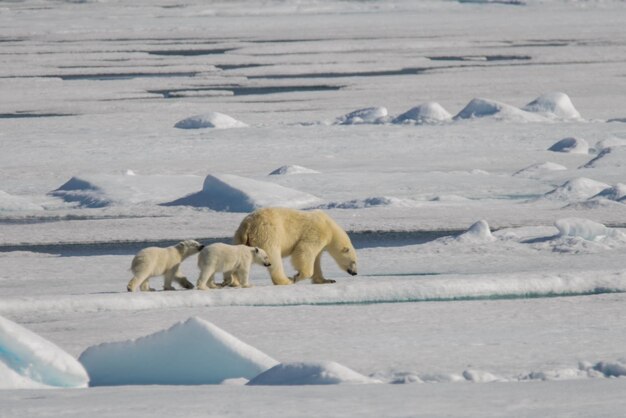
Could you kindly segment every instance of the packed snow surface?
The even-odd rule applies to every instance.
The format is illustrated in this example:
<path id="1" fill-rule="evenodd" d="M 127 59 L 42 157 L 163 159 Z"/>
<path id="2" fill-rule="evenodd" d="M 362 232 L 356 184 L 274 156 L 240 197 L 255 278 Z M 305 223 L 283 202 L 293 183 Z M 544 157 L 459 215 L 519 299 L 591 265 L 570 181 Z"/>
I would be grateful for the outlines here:
<path id="1" fill-rule="evenodd" d="M 320 199 L 310 194 L 276 184 L 229 174 L 221 174 L 219 175 L 208 175 L 205 180 L 201 191 L 163 204 L 165 206 L 187 206 L 208 208 L 216 211 L 237 212 L 249 212 L 262 207 L 273 206 L 281 206 L 295 208 L 310 206 L 320 202 Z"/>
<path id="2" fill-rule="evenodd" d="M 578 154 L 589 154 L 589 145 L 587 141 L 582 138 L 571 137 L 567 137 L 560 140 L 554 144 L 548 149 L 549 151 L 558 152 Z"/>
<path id="3" fill-rule="evenodd" d="M 290 385 L 317 385 L 340 384 L 356 384 L 377 383 L 377 381 L 362 375 L 340 364 L 330 361 L 324 361 L 322 362 L 304 362 L 282 363 L 277 365 L 253 378 L 248 384 L 249 386 L 262 385 L 277 385 L 281 386 Z"/>
<path id="4" fill-rule="evenodd" d="M 556 171 L 564 171 L 568 169 L 563 165 L 551 162 L 544 162 L 531 165 L 522 169 L 518 171 L 513 174 L 514 176 L 518 176 L 536 178 L 540 178 L 543 174 Z"/>
<path id="5" fill-rule="evenodd" d="M 185 129 L 193 129 L 212 128 L 223 129 L 247 127 L 248 125 L 229 116 L 218 112 L 207 112 L 209 113 L 189 117 L 179 121 L 175 125 L 176 128 Z"/>
<path id="6" fill-rule="evenodd" d="M 274 366 L 277 361 L 207 321 L 196 317 L 192 317 L 165 330 L 135 340 L 100 344 L 89 348 L 82 353 L 79 359 L 89 374 L 91 386 L 158 384 L 173 385 L 218 384 L 226 379 L 241 378 L 249 379 Z"/>
<path id="7" fill-rule="evenodd" d="M 89 379 L 85 370 L 77 360 L 56 345 L 27 329 L 5 318 L 0 315 L 0 389 L 44 387 L 45 386 L 52 387 L 75 388 L 86 387 Z"/>

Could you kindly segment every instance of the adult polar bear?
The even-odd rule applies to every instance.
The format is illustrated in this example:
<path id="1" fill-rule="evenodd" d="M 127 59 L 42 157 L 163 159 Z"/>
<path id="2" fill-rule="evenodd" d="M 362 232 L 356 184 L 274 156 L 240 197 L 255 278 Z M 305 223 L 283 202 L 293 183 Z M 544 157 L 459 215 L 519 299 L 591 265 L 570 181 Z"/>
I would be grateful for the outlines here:
<path id="1" fill-rule="evenodd" d="M 309 211 L 301 211 L 292 209 L 275 207 L 259 209 L 244 218 L 235 234 L 234 243 L 262 248 L 268 254 L 271 265 L 269 271 L 274 285 L 286 285 L 310 278 L 316 284 L 336 282 L 324 278 L 321 268 L 321 260 L 323 252 L 327 251 L 334 259 L 341 269 L 352 275 L 357 275 L 357 256 L 350 239 L 344 230 L 325 213 L 319 210 Z M 291 256 L 292 265 L 297 272 L 293 279 L 288 278 L 285 274 L 281 258 Z M 225 277 L 225 283 L 231 282 L 234 286 L 229 277 Z"/>

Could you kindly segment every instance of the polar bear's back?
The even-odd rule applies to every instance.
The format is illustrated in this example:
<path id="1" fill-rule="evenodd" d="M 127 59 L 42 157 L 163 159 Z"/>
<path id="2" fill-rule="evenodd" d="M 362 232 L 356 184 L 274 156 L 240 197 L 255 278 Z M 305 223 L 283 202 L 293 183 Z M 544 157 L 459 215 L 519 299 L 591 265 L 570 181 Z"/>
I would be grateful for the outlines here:
<path id="1" fill-rule="evenodd" d="M 231 245 L 223 243 L 215 243 L 205 247 L 200 253 L 198 257 L 198 266 L 202 269 L 203 267 L 212 266 L 215 271 L 228 271 L 236 268 L 242 265 L 250 265 L 252 260 L 252 255 L 249 247 L 242 245 Z"/>
<path id="2" fill-rule="evenodd" d="M 143 273 L 158 275 L 163 274 L 168 267 L 180 261 L 178 260 L 173 260 L 178 252 L 170 247 L 165 248 L 155 247 L 149 247 L 141 250 L 137 254 L 133 259 L 131 265 L 131 271 L 135 274 L 142 272 Z"/>

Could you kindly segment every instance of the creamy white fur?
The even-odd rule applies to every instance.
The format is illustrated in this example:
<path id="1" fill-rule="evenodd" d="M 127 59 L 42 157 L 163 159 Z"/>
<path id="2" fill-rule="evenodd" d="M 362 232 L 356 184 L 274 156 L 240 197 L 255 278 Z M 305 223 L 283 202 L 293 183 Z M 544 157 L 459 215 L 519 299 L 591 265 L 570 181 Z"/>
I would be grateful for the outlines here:
<path id="1" fill-rule="evenodd" d="M 250 287 L 248 279 L 252 262 L 266 266 L 270 266 L 270 261 L 265 251 L 259 248 L 251 247 L 244 245 L 232 245 L 221 243 L 216 243 L 205 247 L 200 253 L 198 257 L 198 266 L 200 269 L 200 275 L 197 282 L 197 289 L 203 290 L 219 287 L 226 285 L 234 287 Z M 214 275 L 218 272 L 224 272 L 229 279 L 220 285 L 216 285 L 214 281 Z"/>

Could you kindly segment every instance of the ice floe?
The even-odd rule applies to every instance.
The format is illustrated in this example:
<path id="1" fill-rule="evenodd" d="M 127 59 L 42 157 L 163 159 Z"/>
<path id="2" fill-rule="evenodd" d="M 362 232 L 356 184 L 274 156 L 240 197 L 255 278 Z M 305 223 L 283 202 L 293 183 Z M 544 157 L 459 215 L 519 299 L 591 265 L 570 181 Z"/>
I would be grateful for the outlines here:
<path id="1" fill-rule="evenodd" d="M 0 316 L 0 388 L 6 389 L 19 388 L 32 388 L 51 387 L 74 388 L 86 387 L 89 379 L 85 370 L 77 360 L 53 343 L 23 327 L 5 318 Z"/>
<path id="2" fill-rule="evenodd" d="M 396 117 L 392 121 L 392 123 L 399 124 L 435 124 L 450 121 L 453 116 L 437 102 L 428 102 L 415 107 Z"/>
<path id="3" fill-rule="evenodd" d="M 332 361 L 325 361 L 321 362 L 302 362 L 282 363 L 277 365 L 253 378 L 247 385 L 322 385 L 335 384 L 357 384 L 380 383 L 382 382 L 362 375 L 344 366 Z"/>
<path id="4" fill-rule="evenodd" d="M 558 152 L 578 154 L 589 154 L 589 145 L 585 139 L 581 138 L 572 137 L 568 137 L 560 140 L 554 144 L 548 149 L 549 151 Z"/>
<path id="5" fill-rule="evenodd" d="M 223 129 L 248 127 L 248 125 L 230 116 L 217 112 L 209 112 L 204 114 L 192 116 L 179 121 L 175 125 L 176 128 L 185 129 L 193 129 L 212 128 Z"/>
<path id="6" fill-rule="evenodd" d="M 273 206 L 280 206 L 294 208 L 309 207 L 321 203 L 320 199 L 310 194 L 275 184 L 229 174 L 206 175 L 201 191 L 197 192 L 169 202 L 163 203 L 164 206 L 187 206 L 208 208 L 216 211 L 233 212 L 250 212 L 262 207 Z"/>
<path id="7" fill-rule="evenodd" d="M 79 359 L 89 374 L 92 386 L 160 384 L 167 385 L 183 385 L 218 384 L 227 379 L 241 378 L 250 379 L 279 363 L 262 352 L 240 340 L 209 322 L 196 317 L 192 317 L 169 328 L 134 340 L 105 343 L 90 347 L 82 353 Z"/>

